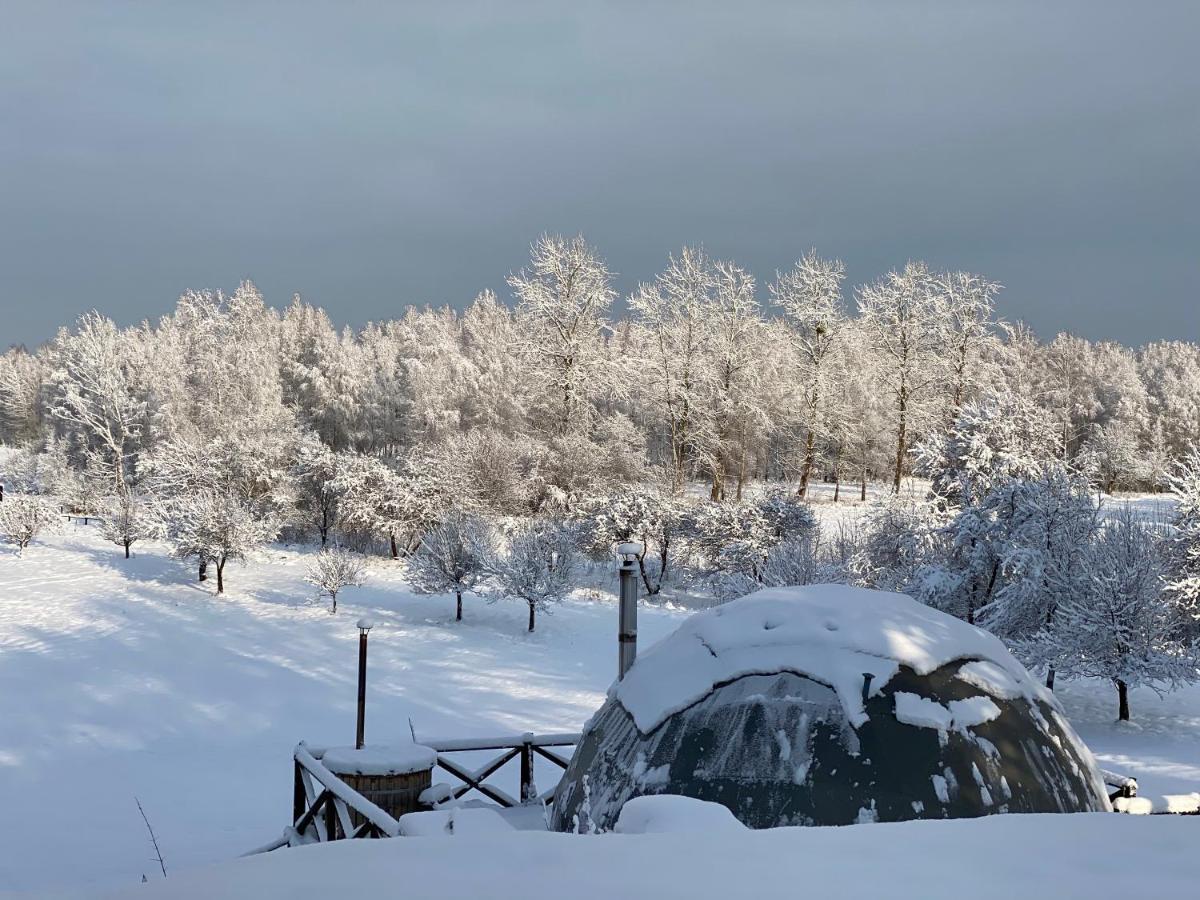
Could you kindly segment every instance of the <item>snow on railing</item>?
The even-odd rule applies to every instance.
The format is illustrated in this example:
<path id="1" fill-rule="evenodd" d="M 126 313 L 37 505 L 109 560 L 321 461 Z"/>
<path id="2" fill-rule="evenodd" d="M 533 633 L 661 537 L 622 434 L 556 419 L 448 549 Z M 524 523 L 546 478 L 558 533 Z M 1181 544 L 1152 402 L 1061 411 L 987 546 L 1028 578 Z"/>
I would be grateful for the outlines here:
<path id="1" fill-rule="evenodd" d="M 440 806 L 457 800 L 475 790 L 502 807 L 547 803 L 552 800 L 554 788 L 538 795 L 534 780 L 534 760 L 538 755 L 565 771 L 570 759 L 548 748 L 574 747 L 582 736 L 578 733 L 535 734 L 531 732 L 494 737 L 421 740 L 421 744 L 437 753 L 435 766 L 462 783 L 457 785 L 436 785 L 422 793 L 421 801 L 429 807 Z M 281 837 L 246 854 L 251 855 L 290 846 L 344 839 L 394 837 L 402 833 L 399 821 L 323 764 L 326 748 L 310 746 L 302 740 L 294 749 L 294 784 L 292 824 L 285 829 Z M 520 800 L 487 780 L 515 758 L 520 760 Z M 503 752 L 479 768 L 472 769 L 450 755 L 499 749 Z"/>

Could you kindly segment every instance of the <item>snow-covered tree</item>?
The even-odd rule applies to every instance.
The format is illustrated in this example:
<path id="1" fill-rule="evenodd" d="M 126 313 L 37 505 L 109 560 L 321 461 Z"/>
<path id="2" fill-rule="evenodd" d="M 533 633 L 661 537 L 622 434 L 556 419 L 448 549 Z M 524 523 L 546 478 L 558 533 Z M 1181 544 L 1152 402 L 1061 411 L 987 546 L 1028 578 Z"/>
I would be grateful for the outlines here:
<path id="1" fill-rule="evenodd" d="M 978 401 L 969 402 L 959 410 L 955 420 L 946 431 L 937 433 L 915 450 L 917 471 L 930 479 L 932 493 L 944 507 L 954 509 L 976 503 L 998 484 L 1009 479 L 1037 477 L 1047 462 L 1059 456 L 1061 447 L 1054 423 L 1044 411 L 1028 398 L 1007 392 L 999 392 Z"/>
<path id="2" fill-rule="evenodd" d="M 1189 623 L 1188 632 L 1193 637 L 1200 636 L 1200 446 L 1194 446 L 1180 462 L 1170 477 L 1170 486 L 1176 497 L 1176 507 L 1166 545 L 1167 575 L 1167 594 Z"/>
<path id="3" fill-rule="evenodd" d="M 476 591 L 479 586 L 491 573 L 496 554 L 491 527 L 483 518 L 469 513 L 456 511 L 446 516 L 423 535 L 420 546 L 406 559 L 409 581 L 415 590 L 426 593 L 454 593 L 456 598 L 456 621 L 462 621 L 463 593 Z"/>
<path id="4" fill-rule="evenodd" d="M 1088 582 L 1084 591 L 1063 595 L 1051 624 L 1022 645 L 1026 656 L 1036 657 L 1065 677 L 1096 677 L 1110 681 L 1117 690 L 1119 720 L 1130 719 L 1128 689 L 1146 685 L 1158 691 L 1169 690 L 1200 680 L 1200 659 L 1195 645 L 1189 646 L 1180 640 L 1181 627 L 1180 610 L 1163 595 L 1164 564 L 1157 533 L 1125 506 L 1109 517 L 1100 530 L 1083 566 Z"/>
<path id="5" fill-rule="evenodd" d="M 61 515 L 56 505 L 45 498 L 33 495 L 6 495 L 4 500 L 0 504 L 0 536 L 4 537 L 5 541 L 16 546 L 18 556 L 23 556 L 26 548 L 40 534 L 57 529 L 61 521 Z"/>
<path id="6" fill-rule="evenodd" d="M 924 263 L 911 262 L 900 272 L 892 271 L 880 280 L 860 288 L 858 296 L 859 322 L 869 346 L 879 359 L 878 373 L 881 384 L 892 402 L 895 439 L 895 449 L 892 479 L 894 493 L 899 492 L 913 436 L 930 423 L 936 398 L 946 378 L 945 343 L 945 308 L 937 291 L 934 275 Z"/>
<path id="7" fill-rule="evenodd" d="M 278 521 L 264 516 L 261 510 L 256 509 L 244 498 L 202 489 L 175 498 L 164 505 L 162 521 L 167 538 L 172 545 L 174 555 L 177 559 L 198 561 L 203 569 L 209 562 L 215 566 L 217 575 L 217 594 L 224 594 L 226 565 L 230 560 L 245 561 L 247 555 L 277 537 L 279 529 Z"/>
<path id="8" fill-rule="evenodd" d="M 69 428 L 78 429 L 80 440 L 87 451 L 100 455 L 107 467 L 113 488 L 118 491 L 124 490 L 133 446 L 140 434 L 144 406 L 133 390 L 130 372 L 131 352 L 128 337 L 120 331 L 112 320 L 93 312 L 80 317 L 74 333 L 62 328 L 54 344 L 54 393 L 49 409 L 50 415 Z"/>
<path id="9" fill-rule="evenodd" d="M 574 586 L 578 558 L 577 537 L 573 529 L 560 521 L 549 519 L 537 519 L 520 526 L 510 539 L 507 549 L 500 553 L 493 562 L 499 593 L 496 599 L 504 597 L 522 600 L 528 605 L 528 632 L 534 631 L 537 611 L 547 611 L 552 603 L 560 602 Z"/>
<path id="10" fill-rule="evenodd" d="M 593 550 L 609 558 L 618 544 L 632 541 L 640 544 L 643 550 L 637 557 L 641 576 L 648 595 L 658 595 L 669 574 L 673 553 L 680 538 L 684 519 L 684 506 L 677 498 L 648 490 L 634 489 L 611 495 L 590 498 L 579 512 L 587 524 Z"/>
<path id="11" fill-rule="evenodd" d="M 601 333 L 606 313 L 613 299 L 610 275 L 603 261 L 581 236 L 570 239 L 545 234 L 532 246 L 530 267 L 511 276 L 508 280 L 518 300 L 517 314 L 524 327 L 523 344 L 530 359 L 546 405 L 548 420 L 544 423 L 550 433 L 563 434 L 586 427 L 590 417 L 589 399 L 598 394 L 605 381 L 601 367 Z"/>
<path id="12" fill-rule="evenodd" d="M 130 559 L 132 545 L 138 541 L 155 537 L 159 532 L 159 524 L 139 497 L 127 490 L 108 501 L 101 511 L 101 531 L 106 539 L 124 549 L 125 558 Z"/>
<path id="13" fill-rule="evenodd" d="M 314 436 L 309 436 L 299 442 L 294 452 L 294 462 L 292 470 L 296 485 L 297 509 L 302 521 L 316 530 L 321 542 L 322 547 L 326 546 L 331 533 L 340 526 L 340 504 L 343 485 L 337 480 L 344 455 L 333 451 Z"/>
<path id="14" fill-rule="evenodd" d="M 317 587 L 320 596 L 328 596 L 331 601 L 331 614 L 337 612 L 337 596 L 344 588 L 361 586 L 366 580 L 366 564 L 361 556 L 337 546 L 322 548 L 312 559 L 306 569 L 305 581 Z"/>
<path id="15" fill-rule="evenodd" d="M 830 381 L 838 371 L 829 362 L 844 323 L 844 313 L 841 286 L 845 271 L 842 261 L 821 259 L 814 250 L 809 252 L 787 273 L 779 274 L 769 289 L 774 301 L 783 311 L 796 352 L 798 363 L 795 379 L 800 395 L 799 419 L 806 434 L 798 492 L 804 497 L 816 463 L 817 439 L 830 431 L 826 410 L 836 389 Z"/>
<path id="16" fill-rule="evenodd" d="M 1000 291 L 1000 285 L 980 276 L 960 271 L 940 274 L 936 278 L 936 289 L 940 295 L 944 311 L 944 340 L 949 359 L 950 381 L 950 417 L 957 415 L 958 411 L 970 398 L 981 382 L 981 369 L 986 360 L 985 347 L 995 340 L 992 330 L 995 295 Z"/>

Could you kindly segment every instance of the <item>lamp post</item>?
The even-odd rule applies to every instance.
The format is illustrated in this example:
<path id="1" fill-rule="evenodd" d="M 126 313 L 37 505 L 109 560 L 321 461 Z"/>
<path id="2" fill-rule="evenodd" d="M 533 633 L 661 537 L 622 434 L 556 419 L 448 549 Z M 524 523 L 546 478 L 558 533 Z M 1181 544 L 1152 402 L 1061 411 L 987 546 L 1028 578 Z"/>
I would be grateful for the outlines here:
<path id="1" fill-rule="evenodd" d="M 619 570 L 620 586 L 618 650 L 618 680 L 622 679 L 635 660 L 637 649 L 637 593 L 636 570 L 637 560 L 644 548 L 641 543 L 632 541 L 620 544 L 616 550 L 622 558 Z"/>
<path id="2" fill-rule="evenodd" d="M 373 626 L 373 622 L 365 617 L 356 622 L 359 630 L 358 692 L 357 697 L 357 710 L 356 749 L 362 749 L 364 744 L 366 675 L 367 667 L 368 634 Z"/>

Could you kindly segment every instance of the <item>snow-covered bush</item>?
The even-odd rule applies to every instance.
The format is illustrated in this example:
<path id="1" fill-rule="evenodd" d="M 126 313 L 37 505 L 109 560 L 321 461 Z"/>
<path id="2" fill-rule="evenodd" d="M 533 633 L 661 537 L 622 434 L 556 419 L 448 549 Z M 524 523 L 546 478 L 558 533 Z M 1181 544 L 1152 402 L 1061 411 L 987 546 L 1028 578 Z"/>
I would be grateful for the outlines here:
<path id="1" fill-rule="evenodd" d="M 1173 689 L 1199 679 L 1197 647 L 1180 641 L 1181 611 L 1163 593 L 1164 562 L 1159 537 L 1154 528 L 1139 520 L 1127 505 L 1106 521 L 1081 564 L 1087 578 L 1086 589 L 1065 595 L 1058 604 L 1051 622 L 1035 636 L 1017 644 L 1025 656 L 1041 659 L 1044 666 L 1066 677 L 1096 677 L 1111 681 L 1118 692 L 1118 719 L 1129 720 L 1128 689 L 1146 685 L 1158 691 Z"/>
<path id="2" fill-rule="evenodd" d="M 643 548 L 638 560 L 641 576 L 648 595 L 658 595 L 670 570 L 672 552 L 679 539 L 684 516 L 684 506 L 675 498 L 639 488 L 607 496 L 592 497 L 582 504 L 579 514 L 587 529 L 587 538 L 590 552 L 599 557 L 610 558 L 617 544 L 629 541 L 639 542 Z"/>
<path id="3" fill-rule="evenodd" d="M 762 583 L 762 568 L 772 548 L 784 542 L 816 539 L 818 529 L 815 516 L 805 502 L 785 492 L 776 491 L 750 502 L 707 502 L 692 508 L 685 517 L 685 530 L 691 561 L 701 574 L 716 576 L 716 583 L 719 593 L 736 595 L 746 585 Z M 721 588 L 721 580 L 729 582 Z"/>
<path id="4" fill-rule="evenodd" d="M 547 611 L 550 604 L 561 601 L 573 587 L 578 559 L 578 536 L 573 528 L 560 521 L 552 519 L 538 519 L 522 525 L 510 539 L 506 550 L 498 554 L 493 563 L 499 590 L 498 596 L 522 600 L 528 604 L 528 631 L 534 631 L 536 611 Z"/>
<path id="5" fill-rule="evenodd" d="M 159 530 L 159 523 L 147 510 L 138 497 L 127 491 L 119 496 L 111 499 L 102 507 L 101 518 L 101 531 L 105 538 L 118 546 L 123 547 L 126 559 L 130 558 L 130 548 L 137 541 L 155 537 Z"/>
<path id="6" fill-rule="evenodd" d="M 366 577 L 366 563 L 360 555 L 336 546 L 323 548 L 313 558 L 306 570 L 305 580 L 318 588 L 319 596 L 328 596 L 331 601 L 331 613 L 337 613 L 337 596 L 343 588 L 362 586 Z"/>
<path id="7" fill-rule="evenodd" d="M 445 517 L 423 536 L 420 546 L 407 559 L 407 570 L 410 583 L 416 591 L 427 593 L 453 592 L 456 597 L 456 621 L 462 621 L 462 596 L 464 592 L 475 591 L 479 585 L 491 572 L 495 554 L 494 542 L 490 525 L 480 517 L 465 512 L 455 512 Z"/>
<path id="8" fill-rule="evenodd" d="M 25 549 L 40 534 L 57 529 L 61 521 L 61 515 L 57 506 L 47 499 L 33 495 L 6 495 L 0 506 L 0 533 L 7 542 L 15 545 L 19 556 L 23 555 Z"/>
<path id="9" fill-rule="evenodd" d="M 897 496 L 892 496 L 871 505 L 864 515 L 854 557 L 851 563 L 855 581 L 869 587 L 900 592 L 909 592 L 917 582 L 918 574 L 931 560 L 938 548 L 938 516 L 930 503 Z"/>

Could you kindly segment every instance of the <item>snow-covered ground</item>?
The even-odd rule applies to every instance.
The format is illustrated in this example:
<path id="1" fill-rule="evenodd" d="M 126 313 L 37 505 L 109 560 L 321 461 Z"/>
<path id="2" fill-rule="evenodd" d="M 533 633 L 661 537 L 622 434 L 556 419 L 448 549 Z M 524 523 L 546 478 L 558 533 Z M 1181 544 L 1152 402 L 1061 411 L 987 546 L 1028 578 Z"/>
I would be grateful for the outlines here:
<path id="1" fill-rule="evenodd" d="M 389 841 L 351 841 L 290 850 L 176 876 L 152 886 L 126 887 L 104 895 L 116 900 L 294 900 L 301 897 L 409 897 L 436 900 L 534 900 L 640 898 L 659 900 L 726 900 L 810 897 L 973 900 L 1146 898 L 1193 896 L 1200 868 L 1195 851 L 1200 819 L 1193 817 L 1138 817 L 1098 813 L 1073 815 L 995 816 L 984 819 L 739 832 L 726 828 L 684 833 L 584 836 L 538 833 L 399 838 Z"/>
<path id="2" fill-rule="evenodd" d="M 377 560 L 367 587 L 346 590 L 333 617 L 303 582 L 304 552 L 274 548 L 247 566 L 229 565 L 227 595 L 219 599 L 157 545 L 135 546 L 136 558 L 127 562 L 90 527 L 75 525 L 32 546 L 23 560 L 0 550 L 0 794 L 7 812 L 0 827 L 0 890 L 118 889 L 158 872 L 134 798 L 139 798 L 158 836 L 171 879 L 196 866 L 223 861 L 278 836 L 291 813 L 291 749 L 298 739 L 327 744 L 353 740 L 358 617 L 373 617 L 367 739 L 381 741 L 407 735 L 410 716 L 419 737 L 577 729 L 599 704 L 616 666 L 616 609 L 603 594 L 581 595 L 539 620 L 536 634 L 525 634 L 525 610 L 517 604 L 488 605 L 468 597 L 464 623 L 453 622 L 453 600 L 411 594 L 394 562 Z M 529 886 L 540 848 L 547 848 L 542 870 L 548 880 L 577 866 L 591 889 L 619 876 L 622 863 L 662 853 L 668 873 L 702 860 L 705 868 L 746 855 L 792 885 L 810 865 L 827 874 L 861 854 L 881 855 L 874 828 L 917 856 L 896 866 L 940 884 L 985 865 L 987 847 L 993 869 L 1042 844 L 1060 848 L 1064 860 L 1029 869 L 1048 878 L 1093 855 L 1101 870 L 1122 853 L 1145 878 L 1171 877 L 1172 866 L 1196 865 L 1193 855 L 1167 856 L 1181 834 L 1194 845 L 1200 819 L 1102 817 L 1102 824 L 1071 816 L 1087 833 L 1076 838 L 1062 817 L 1027 831 L 1005 823 L 919 823 L 748 837 L 746 846 L 671 856 L 676 836 L 591 840 L 525 835 L 528 845 L 497 844 L 494 877 Z M 1115 726 L 1115 696 L 1106 684 L 1066 684 L 1060 692 L 1073 721 L 1105 766 L 1136 775 L 1145 793 L 1179 793 L 1200 785 L 1200 687 L 1159 699 L 1149 691 L 1133 692 L 1133 726 Z M 286 851 L 177 882 L 192 891 L 167 896 L 223 896 L 222 879 L 251 879 L 292 857 L 300 878 L 352 890 L 349 869 L 398 878 L 416 852 L 432 871 L 461 854 L 438 845 L 425 850 L 325 848 Z M 647 605 L 639 615 L 643 643 L 666 635 L 686 613 Z M 927 849 L 964 830 L 964 852 L 935 875 Z M 467 897 L 471 873 L 460 870 L 456 883 Z M 995 840 L 1013 841 L 998 854 Z"/>

